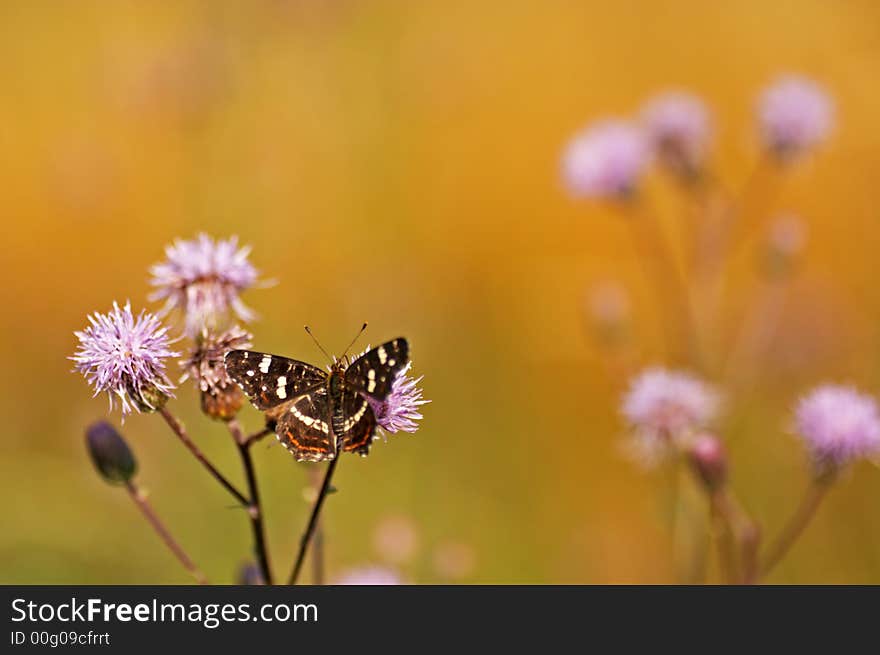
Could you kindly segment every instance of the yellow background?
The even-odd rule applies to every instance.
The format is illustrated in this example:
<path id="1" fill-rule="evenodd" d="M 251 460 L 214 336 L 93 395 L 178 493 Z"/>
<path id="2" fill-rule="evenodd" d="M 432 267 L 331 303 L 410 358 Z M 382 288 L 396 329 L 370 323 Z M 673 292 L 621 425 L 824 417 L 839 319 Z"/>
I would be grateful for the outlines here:
<path id="1" fill-rule="evenodd" d="M 278 285 L 243 298 L 263 316 L 253 327 L 257 348 L 320 362 L 301 325 L 308 322 L 330 350 L 339 351 L 364 319 L 369 320 L 368 342 L 406 335 L 430 404 L 418 434 L 393 436 L 367 459 L 345 458 L 326 512 L 330 571 L 378 560 L 369 534 L 389 514 L 409 516 L 419 527 L 422 551 L 404 572 L 412 581 L 440 582 L 430 563 L 434 546 L 452 540 L 473 547 L 477 566 L 465 582 L 670 582 L 678 580 L 669 520 L 669 475 L 642 472 L 620 456 L 619 396 L 625 385 L 583 326 L 587 290 L 599 280 L 620 280 L 632 295 L 636 364 L 660 363 L 662 302 L 653 302 L 622 219 L 604 206 L 569 200 L 559 182 L 559 152 L 574 131 L 599 116 L 634 113 L 650 95 L 674 86 L 691 89 L 711 103 L 717 126 L 716 168 L 734 189 L 742 185 L 758 156 L 752 114 L 757 93 L 780 72 L 799 71 L 824 83 L 838 104 L 838 130 L 824 151 L 790 172 L 772 208 L 798 212 L 810 225 L 810 242 L 797 278 L 787 290 L 782 333 L 756 380 L 730 403 L 722 431 L 730 446 L 735 490 L 772 536 L 807 482 L 803 452 L 788 430 L 788 415 L 798 393 L 823 380 L 852 381 L 875 393 L 880 387 L 877 170 L 880 163 L 880 5 L 874 2 L 561 2 L 264 1 L 260 2 L 5 2 L 0 13 L 0 135 L 2 348 L 0 466 L 0 581 L 7 583 L 180 583 L 187 579 L 124 495 L 96 478 L 83 446 L 83 425 L 106 414 L 106 398 L 95 399 L 68 360 L 87 313 L 107 310 L 114 299 L 147 307 L 147 268 L 175 236 L 237 234 L 253 247 L 252 262 Z M 134 416 L 124 424 L 155 507 L 212 580 L 230 583 L 251 542 L 245 518 L 153 416 Z M 771 582 L 880 582 L 880 471 L 864 463 L 843 480 Z M 281 447 L 256 449 L 275 568 L 285 574 L 308 509 L 301 495 L 308 474 Z M 225 431 L 198 416 L 195 391 L 185 386 L 172 406 L 218 465 L 239 481 L 239 464 Z M 733 267 L 723 323 L 731 336 L 762 292 L 750 257 L 742 256 Z M 668 181 L 653 176 L 648 187 L 672 235 L 680 222 Z M 242 419 L 256 427 L 260 417 L 248 407 Z"/>

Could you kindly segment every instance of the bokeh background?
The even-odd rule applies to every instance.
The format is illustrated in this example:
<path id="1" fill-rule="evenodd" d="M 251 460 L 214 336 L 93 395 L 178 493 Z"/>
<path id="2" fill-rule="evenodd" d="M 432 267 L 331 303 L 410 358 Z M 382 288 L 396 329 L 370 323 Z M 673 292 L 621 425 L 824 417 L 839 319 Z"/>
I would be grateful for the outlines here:
<path id="1" fill-rule="evenodd" d="M 618 404 L 627 373 L 584 326 L 589 289 L 609 279 L 624 285 L 633 311 L 627 367 L 663 362 L 662 301 L 652 297 L 623 221 L 605 206 L 568 199 L 558 178 L 560 151 L 571 134 L 595 117 L 634 113 L 648 96 L 671 87 L 691 89 L 711 104 L 718 127 L 715 167 L 734 189 L 746 180 L 758 156 L 753 115 L 756 94 L 778 74 L 795 70 L 820 80 L 836 99 L 839 128 L 820 154 L 790 172 L 768 211 L 794 210 L 809 224 L 810 240 L 796 278 L 788 285 L 775 345 L 729 402 L 722 431 L 730 447 L 736 492 L 773 535 L 808 480 L 801 447 L 788 432 L 787 417 L 798 394 L 821 380 L 849 381 L 880 391 L 880 295 L 876 291 L 880 149 L 880 5 L 872 1 L 662 2 L 265 0 L 252 2 L 4 2 L 0 11 L 0 183 L 3 189 L 2 330 L 0 582 L 9 583 L 179 583 L 188 581 L 123 493 L 98 480 L 83 448 L 83 426 L 108 414 L 67 360 L 88 314 L 129 298 L 135 307 L 147 306 L 147 270 L 174 237 L 235 234 L 253 246 L 252 262 L 278 285 L 244 297 L 262 316 L 253 327 L 258 348 L 318 362 L 320 357 L 301 327 L 308 322 L 330 350 L 341 350 L 363 320 L 370 320 L 369 342 L 406 334 L 428 398 L 422 430 L 377 444 L 369 459 L 345 458 L 326 509 L 327 555 L 331 572 L 384 560 L 374 543 L 376 527 L 394 516 L 417 529 L 418 547 L 401 572 L 415 582 L 673 582 L 679 579 L 677 546 L 670 532 L 669 475 L 643 472 L 621 456 Z M 123 427 L 141 461 L 140 481 L 179 539 L 215 582 L 231 582 L 251 543 L 247 522 L 154 416 L 132 416 Z M 865 463 L 840 484 L 771 582 L 880 583 L 880 471 Z M 286 573 L 309 508 L 303 498 L 309 468 L 269 444 L 256 450 L 275 568 Z M 760 301 L 763 286 L 747 253 L 733 262 L 725 299 L 723 346 Z M 239 480 L 239 462 L 225 431 L 199 417 L 195 391 L 185 386 L 173 406 L 220 468 Z M 648 185 L 672 236 L 681 224 L 676 195 L 661 177 Z M 256 428 L 260 416 L 248 407 L 242 420 Z"/>

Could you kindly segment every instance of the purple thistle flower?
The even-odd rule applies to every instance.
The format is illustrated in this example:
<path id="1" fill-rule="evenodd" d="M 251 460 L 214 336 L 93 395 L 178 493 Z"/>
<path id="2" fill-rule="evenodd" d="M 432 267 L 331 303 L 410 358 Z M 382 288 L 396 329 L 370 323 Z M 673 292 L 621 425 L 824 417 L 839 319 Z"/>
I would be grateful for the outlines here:
<path id="1" fill-rule="evenodd" d="M 379 427 L 392 434 L 401 431 L 412 433 L 416 432 L 419 426 L 416 421 L 423 419 L 419 407 L 432 401 L 422 399 L 423 390 L 417 385 L 424 377 L 412 378 L 406 374 L 412 366 L 410 361 L 397 375 L 392 385 L 391 391 L 384 401 L 379 402 L 367 396 L 366 398 L 370 404 L 376 417 Z"/>
<path id="2" fill-rule="evenodd" d="M 332 584 L 339 585 L 350 585 L 373 586 L 400 585 L 404 584 L 400 575 L 395 571 L 388 568 L 377 566 L 365 566 L 360 568 L 350 569 L 334 580 Z"/>
<path id="3" fill-rule="evenodd" d="M 625 199 L 635 193 L 640 178 L 650 160 L 650 148 L 647 138 L 637 126 L 621 120 L 605 120 L 594 124 L 574 137 L 566 149 L 562 164 L 564 181 L 570 193 L 576 197 Z"/>
<path id="4" fill-rule="evenodd" d="M 876 403 L 871 397 L 850 387 L 834 385 L 824 385 L 813 390 L 799 401 L 795 411 L 796 431 L 806 445 L 818 473 L 832 472 L 857 459 L 880 454 L 880 414 Z"/>
<path id="5" fill-rule="evenodd" d="M 177 240 L 166 248 L 166 260 L 152 266 L 150 284 L 156 289 L 149 299 L 166 301 L 161 314 L 165 314 L 176 308 L 184 312 L 186 333 L 194 337 L 207 328 L 214 328 L 232 311 L 240 320 L 247 322 L 255 319 L 255 314 L 239 299 L 239 294 L 257 283 L 258 273 L 248 260 L 250 247 L 238 247 L 238 239 L 234 236 L 226 240 L 215 240 L 203 233 L 193 240 Z"/>
<path id="6" fill-rule="evenodd" d="M 112 310 L 106 314 L 96 313 L 88 317 L 90 324 L 85 330 L 73 333 L 80 341 L 79 349 L 70 359 L 76 363 L 75 370 L 82 373 L 95 390 L 95 396 L 103 392 L 108 392 L 111 410 L 114 406 L 114 397 L 118 399 L 124 417 L 132 411 L 155 411 L 172 395 L 174 386 L 165 375 L 165 359 L 180 355 L 168 349 L 171 342 L 167 329 L 154 314 L 143 311 L 135 318 L 128 302 L 121 310 L 115 301 Z"/>
<path id="7" fill-rule="evenodd" d="M 789 75 L 781 78 L 763 92 L 759 99 L 758 112 L 758 119 L 761 136 L 766 146 L 780 158 L 787 159 L 802 153 L 822 141 L 832 129 L 834 118 L 833 102 L 822 87 L 806 77 Z"/>
<path id="8" fill-rule="evenodd" d="M 675 173 L 690 179 L 698 174 L 703 168 L 712 137 L 712 126 L 708 110 L 702 101 L 697 97 L 688 93 L 673 91 L 656 97 L 649 102 L 642 111 L 642 121 L 645 126 L 654 150 L 660 161 Z"/>
<path id="9" fill-rule="evenodd" d="M 632 444 L 646 463 L 650 463 L 669 451 L 670 447 L 680 447 L 692 440 L 698 431 L 708 426 L 716 418 L 720 405 L 720 395 L 714 388 L 697 378 L 685 373 L 657 368 L 652 368 L 643 372 L 633 380 L 623 399 L 621 411 L 629 426 L 635 439 Z"/>

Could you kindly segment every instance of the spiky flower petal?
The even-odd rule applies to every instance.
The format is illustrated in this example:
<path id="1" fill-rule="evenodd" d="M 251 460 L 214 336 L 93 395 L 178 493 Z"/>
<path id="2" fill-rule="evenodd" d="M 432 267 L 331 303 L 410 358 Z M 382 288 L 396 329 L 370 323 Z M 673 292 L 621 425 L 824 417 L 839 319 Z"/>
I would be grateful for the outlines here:
<path id="1" fill-rule="evenodd" d="M 70 358 L 76 363 L 75 370 L 83 374 L 95 391 L 94 396 L 106 391 L 109 395 L 111 410 L 114 406 L 114 399 L 120 403 L 123 417 L 133 411 L 153 411 L 161 406 L 172 393 L 174 386 L 166 376 L 165 359 L 180 355 L 170 349 L 168 330 L 154 314 L 143 311 L 135 318 L 128 302 L 121 310 L 115 301 L 112 310 L 106 314 L 96 313 L 88 317 L 90 324 L 86 329 L 74 333 L 79 340 L 79 350 Z"/>
<path id="2" fill-rule="evenodd" d="M 250 247 L 238 247 L 238 239 L 234 236 L 226 240 L 215 240 L 205 234 L 199 234 L 195 240 L 177 240 L 166 248 L 166 260 L 151 266 L 151 284 L 155 289 L 150 300 L 164 300 L 163 314 L 175 309 L 181 310 L 185 318 L 185 328 L 188 335 L 195 337 L 205 329 L 217 328 L 232 312 L 245 323 L 254 319 L 254 313 L 240 300 L 240 293 L 257 283 L 258 273 L 248 259 Z"/>
<path id="3" fill-rule="evenodd" d="M 431 401 L 423 399 L 422 395 L 423 391 L 418 385 L 424 377 L 412 378 L 406 374 L 412 366 L 410 361 L 397 375 L 392 385 L 391 391 L 384 401 L 379 402 L 371 398 L 367 397 L 375 415 L 379 426 L 388 433 L 395 433 L 401 431 L 412 433 L 416 432 L 419 427 L 417 422 L 423 418 L 419 408 Z"/>

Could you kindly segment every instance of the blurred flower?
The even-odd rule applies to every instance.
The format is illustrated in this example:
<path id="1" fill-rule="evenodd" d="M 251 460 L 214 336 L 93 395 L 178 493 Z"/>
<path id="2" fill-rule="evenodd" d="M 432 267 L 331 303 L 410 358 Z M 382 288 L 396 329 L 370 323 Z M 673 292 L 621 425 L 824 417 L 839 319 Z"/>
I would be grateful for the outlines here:
<path id="1" fill-rule="evenodd" d="M 696 177 L 703 168 L 712 136 L 712 126 L 707 108 L 699 98 L 688 93 L 673 91 L 657 96 L 646 105 L 642 112 L 642 121 L 645 126 L 655 152 L 659 156 L 659 160 L 673 172 L 687 179 Z"/>
<path id="2" fill-rule="evenodd" d="M 422 399 L 423 390 L 417 385 L 424 377 L 414 378 L 406 375 L 411 367 L 411 361 L 398 373 L 392 385 L 391 391 L 384 401 L 380 402 L 366 396 L 376 417 L 379 427 L 390 433 L 402 431 L 412 433 L 417 432 L 419 425 L 415 422 L 423 418 L 419 407 L 432 401 Z"/>
<path id="3" fill-rule="evenodd" d="M 623 399 L 621 410 L 636 439 L 634 445 L 647 463 L 666 452 L 670 446 L 681 446 L 694 436 L 694 432 L 707 426 L 717 415 L 720 403 L 720 396 L 714 388 L 689 374 L 657 368 L 652 368 L 643 372 L 633 380 Z"/>
<path id="4" fill-rule="evenodd" d="M 181 383 L 190 378 L 195 381 L 201 392 L 202 409 L 209 417 L 227 420 L 235 416 L 243 404 L 244 398 L 242 391 L 228 376 L 224 362 L 225 355 L 231 350 L 251 348 L 252 334 L 236 326 L 218 335 L 204 330 L 197 340 L 194 348 L 189 357 L 180 363 L 186 371 L 180 380 Z"/>
<path id="5" fill-rule="evenodd" d="M 728 470 L 728 460 L 726 450 L 721 440 L 713 435 L 709 434 L 702 434 L 695 438 L 688 451 L 689 458 L 693 467 L 709 491 L 720 488 L 726 483 Z"/>
<path id="6" fill-rule="evenodd" d="M 404 584 L 399 574 L 392 569 L 378 566 L 366 566 L 364 567 L 350 569 L 334 580 L 331 584 L 340 585 L 355 585 L 366 586 L 389 585 L 400 585 Z"/>
<path id="7" fill-rule="evenodd" d="M 239 299 L 239 294 L 256 283 L 258 273 L 248 260 L 250 247 L 239 248 L 237 237 L 216 241 L 205 234 L 199 234 L 195 240 L 177 240 L 166 248 L 166 260 L 151 266 L 151 285 L 156 288 L 150 300 L 165 300 L 162 314 L 177 308 L 184 312 L 186 332 L 193 337 L 201 333 L 203 329 L 216 327 L 231 311 L 241 320 L 247 322 L 254 319 L 254 313 Z"/>
<path id="8" fill-rule="evenodd" d="M 438 575 L 447 580 L 460 580 L 473 574 L 476 564 L 476 556 L 472 547 L 466 544 L 458 542 L 447 542 L 436 547 L 433 556 L 433 566 Z"/>
<path id="9" fill-rule="evenodd" d="M 880 453 L 880 417 L 876 403 L 870 396 L 860 393 L 855 388 L 833 385 L 824 385 L 813 390 L 799 401 L 795 413 L 796 430 L 805 443 L 818 474 L 832 473 L 841 467 L 859 458 L 869 457 Z"/>
<path id="10" fill-rule="evenodd" d="M 402 564 L 412 559 L 418 548 L 419 539 L 415 526 L 411 520 L 403 516 L 389 516 L 380 521 L 373 534 L 373 544 L 376 551 L 383 558 L 393 563 Z"/>
<path id="11" fill-rule="evenodd" d="M 264 585 L 265 583 L 259 568 L 254 562 L 245 562 L 239 568 L 236 577 L 236 584 L 242 586 L 247 586 Z"/>
<path id="12" fill-rule="evenodd" d="M 778 217 L 771 223 L 765 246 L 764 259 L 764 269 L 769 275 L 776 277 L 788 274 L 794 266 L 797 257 L 803 249 L 807 240 L 807 228 L 803 220 L 796 216 L 790 215 L 783 215 Z"/>
<path id="13" fill-rule="evenodd" d="M 86 443 L 89 454 L 97 470 L 104 480 L 112 484 L 129 482 L 136 472 L 137 466 L 135 458 L 126 441 L 112 425 L 104 421 L 99 421 L 89 426 L 86 431 Z"/>
<path id="14" fill-rule="evenodd" d="M 109 393 L 111 411 L 114 405 L 114 396 L 119 400 L 124 417 L 133 410 L 149 412 L 160 408 L 172 393 L 174 386 L 165 375 L 165 359 L 180 355 L 169 349 L 170 342 L 167 330 L 155 315 L 142 311 L 135 319 L 128 302 L 121 310 L 116 302 L 108 314 L 95 313 L 88 317 L 90 324 L 85 330 L 74 333 L 80 342 L 79 350 L 70 358 L 76 363 L 75 370 L 82 373 L 95 390 L 95 396 L 103 392 Z"/>
<path id="15" fill-rule="evenodd" d="M 563 157 L 563 177 L 570 193 L 576 197 L 586 197 L 624 199 L 636 192 L 639 180 L 650 159 L 650 148 L 646 137 L 636 125 L 620 120 L 606 120 L 597 123 L 575 136 L 568 146 Z"/>
<path id="16" fill-rule="evenodd" d="M 826 137 L 832 128 L 834 119 L 834 110 L 832 101 L 822 87 L 808 78 L 790 75 L 781 78 L 763 92 L 759 100 L 758 119 L 761 136 L 766 146 L 781 159 L 788 159 L 801 153 L 816 145 Z"/>

